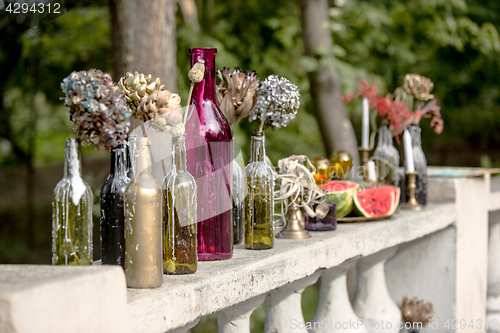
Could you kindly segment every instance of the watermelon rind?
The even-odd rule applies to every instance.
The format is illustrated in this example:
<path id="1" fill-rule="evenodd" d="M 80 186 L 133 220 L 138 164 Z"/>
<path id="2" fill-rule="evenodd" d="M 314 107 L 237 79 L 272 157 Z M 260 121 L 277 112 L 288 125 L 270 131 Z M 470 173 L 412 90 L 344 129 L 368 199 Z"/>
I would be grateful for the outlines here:
<path id="1" fill-rule="evenodd" d="M 394 186 L 386 185 L 381 187 L 372 189 L 365 189 L 365 191 L 369 191 L 371 194 L 376 193 L 389 192 L 390 198 L 388 205 L 389 208 L 385 211 L 381 212 L 368 211 L 368 207 L 364 208 L 363 202 L 360 202 L 365 194 L 362 190 L 358 191 L 354 197 L 354 210 L 355 214 L 359 216 L 363 216 L 368 218 L 378 216 L 385 216 L 394 214 L 399 204 L 400 194 L 400 188 Z M 379 209 L 386 205 L 386 204 L 379 206 Z"/>
<path id="2" fill-rule="evenodd" d="M 337 218 L 342 218 L 349 214 L 353 209 L 353 201 L 356 193 L 359 187 L 359 185 L 353 182 L 347 181 L 332 181 L 325 184 L 324 187 L 331 187 L 333 183 L 333 191 L 326 190 L 326 201 L 336 204 Z M 341 190 L 335 189 L 335 184 L 339 184 L 344 184 L 347 183 L 349 188 Z"/>

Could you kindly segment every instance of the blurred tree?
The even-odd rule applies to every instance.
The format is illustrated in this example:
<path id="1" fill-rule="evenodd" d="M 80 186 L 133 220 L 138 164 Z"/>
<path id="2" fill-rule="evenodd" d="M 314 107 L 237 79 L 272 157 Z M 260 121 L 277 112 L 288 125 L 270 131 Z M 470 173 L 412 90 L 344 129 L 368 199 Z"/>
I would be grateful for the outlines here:
<path id="1" fill-rule="evenodd" d="M 154 78 L 159 77 L 167 90 L 177 91 L 176 78 L 177 67 L 176 62 L 176 31 L 175 12 L 176 2 L 172 0 L 150 0 L 146 2 L 139 0 L 109 0 L 113 34 L 114 72 L 116 78 L 123 76 L 127 72 L 132 72 L 136 71 L 145 73 L 146 75 L 151 74 Z"/>
<path id="2" fill-rule="evenodd" d="M 302 32 L 305 48 L 305 55 L 318 60 L 318 66 L 309 72 L 310 90 L 315 113 L 317 117 L 328 157 L 335 151 L 345 151 L 351 154 L 353 161 L 353 170 L 357 170 L 357 166 L 360 166 L 356 137 L 351 123 L 347 115 L 345 105 L 340 96 L 342 92 L 341 81 L 336 70 L 331 64 L 334 57 L 331 32 L 328 26 L 329 22 L 327 0 L 301 0 L 302 26 Z"/>

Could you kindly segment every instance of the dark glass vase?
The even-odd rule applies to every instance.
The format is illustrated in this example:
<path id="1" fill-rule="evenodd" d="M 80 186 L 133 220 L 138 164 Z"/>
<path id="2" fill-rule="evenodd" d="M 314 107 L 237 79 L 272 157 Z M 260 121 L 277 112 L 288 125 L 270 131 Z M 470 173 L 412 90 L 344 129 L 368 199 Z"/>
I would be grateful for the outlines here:
<path id="1" fill-rule="evenodd" d="M 197 185 L 197 204 L 198 260 L 210 260 L 227 259 L 232 257 L 233 243 L 232 199 L 231 191 L 232 181 L 232 167 L 233 145 L 231 128 L 223 114 L 216 105 L 215 94 L 215 48 L 191 48 L 191 67 L 200 60 L 204 60 L 205 71 L 203 80 L 195 84 L 186 127 L 186 135 L 187 162 L 188 172 L 195 178 Z"/>
<path id="2" fill-rule="evenodd" d="M 124 224 L 125 219 L 124 210 L 124 196 L 125 190 L 130 180 L 127 167 L 129 159 L 126 145 L 120 145 L 111 149 L 111 172 L 101 189 L 100 201 L 101 223 L 101 242 L 102 264 L 119 265 L 125 268 L 125 247 Z"/>
<path id="3" fill-rule="evenodd" d="M 337 221 L 336 204 L 334 203 L 327 202 L 329 206 L 329 209 L 327 214 L 324 218 L 320 219 L 316 217 L 312 218 L 306 213 L 305 216 L 305 229 L 311 231 L 323 231 L 336 230 L 337 226 Z M 317 204 L 313 206 L 314 211 L 318 205 Z"/>
<path id="4" fill-rule="evenodd" d="M 245 175 L 248 192 L 245 198 L 245 247 L 248 249 L 260 250 L 258 249 L 269 249 L 273 247 L 274 243 L 273 217 L 274 213 L 274 198 L 273 194 L 274 184 L 274 176 L 271 168 L 265 161 L 265 137 L 263 132 L 254 132 L 251 138 L 251 161 L 245 168 Z"/>
<path id="5" fill-rule="evenodd" d="M 398 172 L 399 164 L 399 151 L 393 146 L 392 133 L 388 126 L 382 125 L 379 130 L 379 136 L 378 143 L 373 155 L 378 175 L 378 182 L 381 184 L 388 185 L 399 186 L 399 180 L 400 180 Z"/>
<path id="6" fill-rule="evenodd" d="M 169 274 L 191 274 L 196 272 L 197 268 L 197 233 L 196 204 L 197 200 L 196 191 L 196 183 L 194 179 L 186 170 L 186 159 L 185 136 L 172 137 L 173 152 L 172 150 L 172 166 L 170 171 L 164 179 L 162 184 L 163 194 L 163 253 L 164 273 Z"/>
<path id="7" fill-rule="evenodd" d="M 417 201 L 422 205 L 427 205 L 427 188 L 428 184 L 427 167 L 427 163 L 425 155 L 422 149 L 421 142 L 421 128 L 417 125 L 413 124 L 408 127 L 412 140 L 412 147 L 414 163 L 415 171 L 417 172 L 416 179 L 416 187 L 415 196 Z M 409 198 L 409 190 L 407 185 L 406 188 L 406 197 Z M 406 183 L 408 186 L 408 177 Z"/>

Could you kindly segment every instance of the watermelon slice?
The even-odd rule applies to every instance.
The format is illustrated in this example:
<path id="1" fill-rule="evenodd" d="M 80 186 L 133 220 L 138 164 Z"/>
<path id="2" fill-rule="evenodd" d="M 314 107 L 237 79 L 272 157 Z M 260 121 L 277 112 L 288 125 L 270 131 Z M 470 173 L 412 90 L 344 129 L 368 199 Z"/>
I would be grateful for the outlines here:
<path id="1" fill-rule="evenodd" d="M 387 185 L 376 188 L 366 189 L 362 189 L 357 192 L 354 198 L 355 207 L 354 208 L 356 214 L 360 216 L 369 217 L 383 216 L 392 215 L 398 207 L 400 196 L 400 188 L 393 186 Z"/>
<path id="2" fill-rule="evenodd" d="M 353 200 L 359 185 L 353 182 L 347 181 L 331 181 L 324 184 L 322 189 L 326 191 L 326 201 L 336 204 L 337 214 L 337 218 L 341 218 L 345 216 L 351 212 L 353 208 Z"/>

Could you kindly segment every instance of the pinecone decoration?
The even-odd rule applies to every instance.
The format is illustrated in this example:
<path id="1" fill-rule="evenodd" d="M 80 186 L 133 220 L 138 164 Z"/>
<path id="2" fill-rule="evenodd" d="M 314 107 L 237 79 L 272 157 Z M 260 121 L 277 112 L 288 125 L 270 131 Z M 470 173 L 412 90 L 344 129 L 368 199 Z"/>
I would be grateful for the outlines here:
<path id="1" fill-rule="evenodd" d="M 181 99 L 179 95 L 166 90 L 155 91 L 145 98 L 142 101 L 137 109 L 137 118 L 146 121 L 152 120 L 148 123 L 158 131 L 170 130 L 172 126 L 182 122 L 182 116 Z"/>
<path id="2" fill-rule="evenodd" d="M 216 99 L 219 107 L 225 116 L 230 125 L 237 124 L 249 114 L 256 104 L 257 98 L 257 88 L 259 80 L 256 71 L 248 71 L 246 76 L 237 66 L 231 75 L 230 73 L 230 68 L 224 67 L 222 72 L 218 69 L 216 70 L 221 82 L 217 85 L 216 94 Z"/>
<path id="3" fill-rule="evenodd" d="M 138 119 L 136 112 L 139 105 L 143 99 L 155 91 L 162 90 L 164 86 L 160 84 L 160 79 L 158 78 L 152 82 L 152 75 L 145 76 L 145 74 L 141 73 L 140 74 L 136 71 L 134 74 L 127 72 L 125 76 L 121 78 L 118 84 L 123 90 L 126 98 L 127 103 L 133 111 L 133 116 Z"/>

